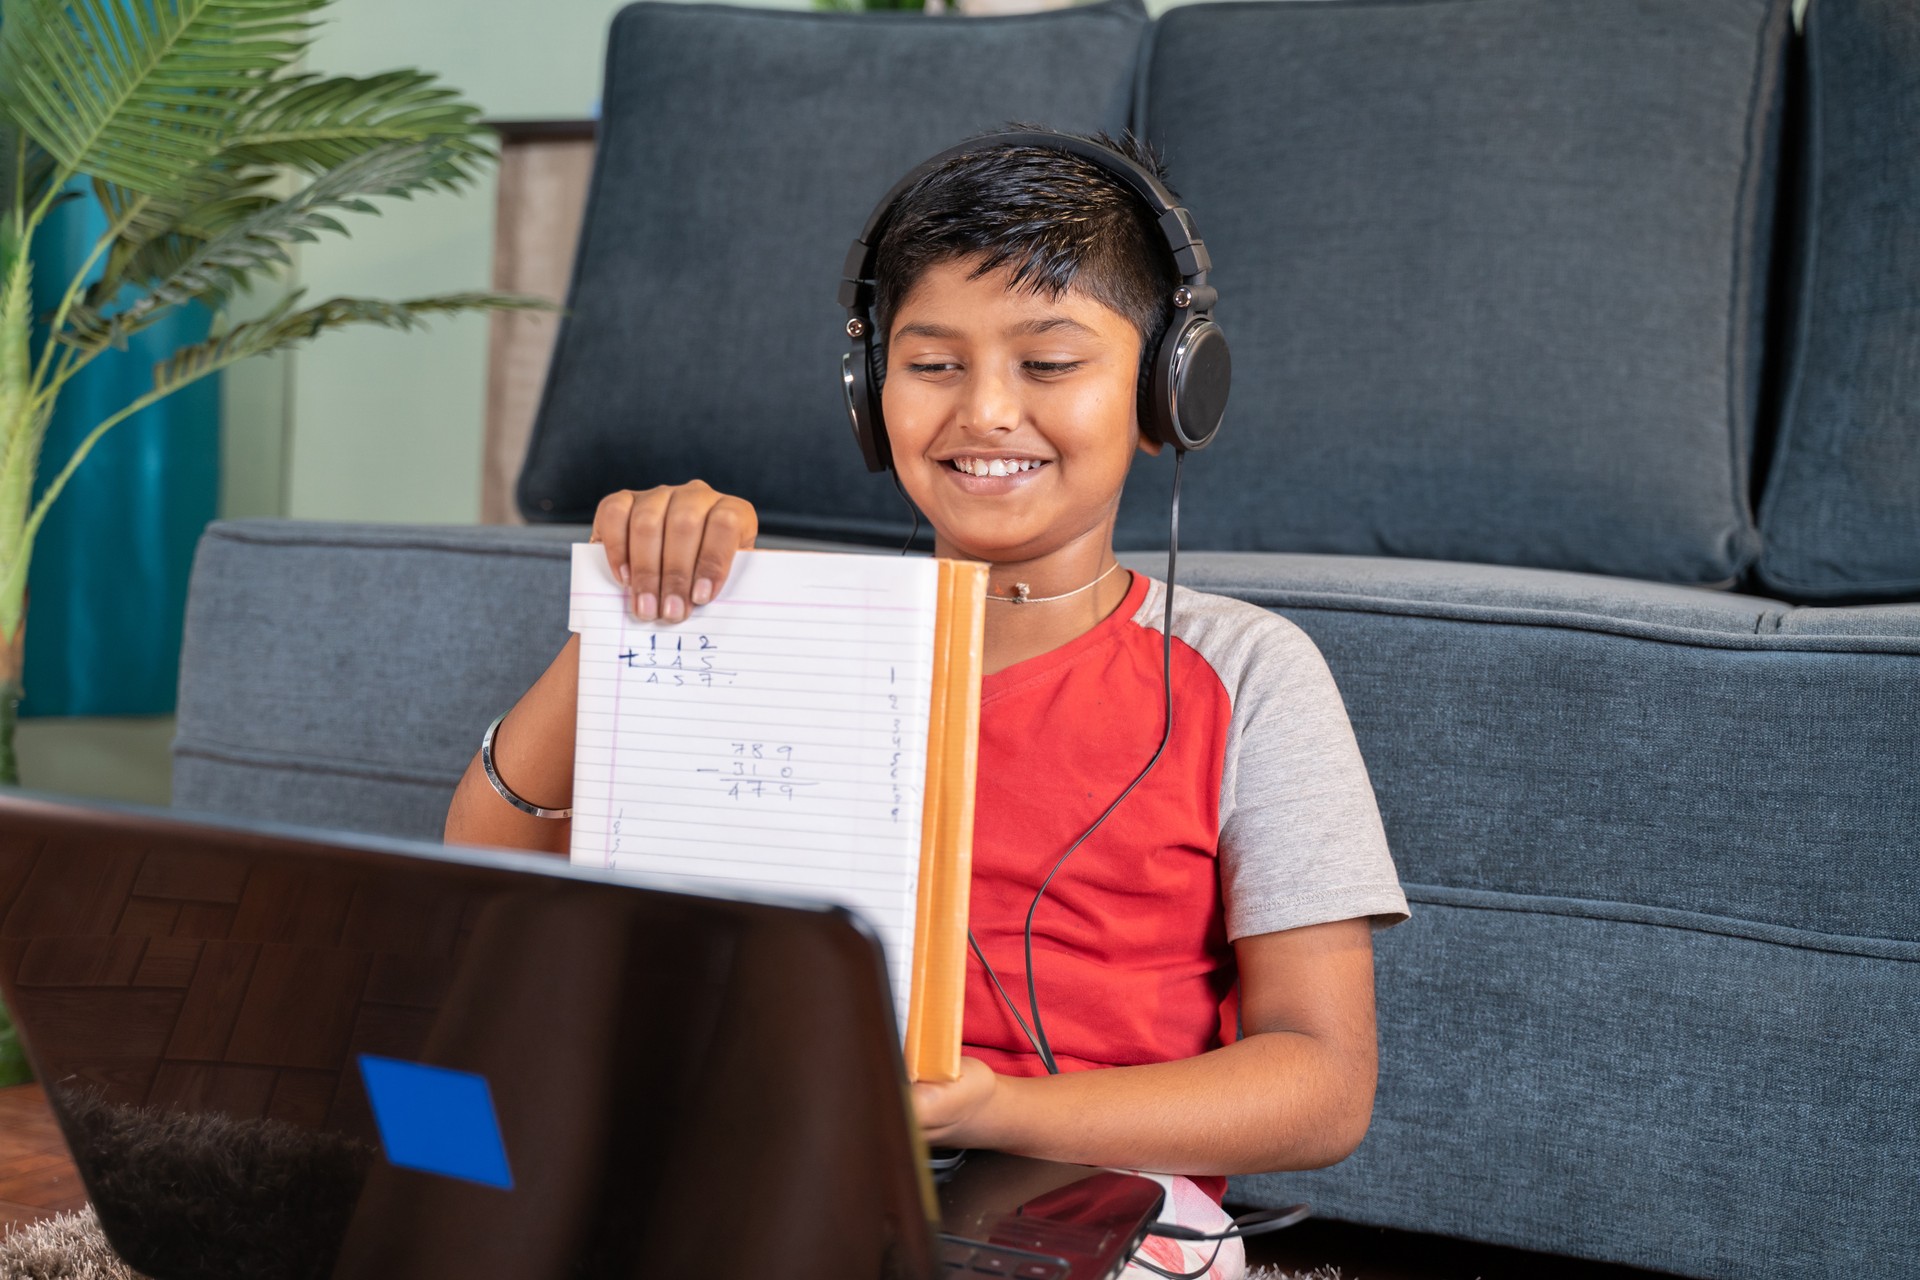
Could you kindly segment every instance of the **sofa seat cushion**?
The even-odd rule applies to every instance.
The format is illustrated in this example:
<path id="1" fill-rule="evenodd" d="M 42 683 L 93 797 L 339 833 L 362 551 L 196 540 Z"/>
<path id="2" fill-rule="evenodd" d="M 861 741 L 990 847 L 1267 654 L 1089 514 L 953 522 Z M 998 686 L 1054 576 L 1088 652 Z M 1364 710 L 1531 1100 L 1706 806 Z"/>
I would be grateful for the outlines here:
<path id="1" fill-rule="evenodd" d="M 580 528 L 382 526 L 250 520 L 216 523 L 204 534 L 196 556 L 186 615 L 173 781 L 174 806 L 247 817 L 426 839 L 439 839 L 453 790 L 489 722 L 526 691 L 567 640 L 568 546 L 586 535 Z"/>
<path id="2" fill-rule="evenodd" d="M 1190 546 L 1408 556 L 1586 570 L 1683 583 L 1730 582 L 1758 552 L 1748 493 L 1789 7 L 1787 0 L 1329 0 L 1312 4 L 1224 3 L 1177 7 L 1159 20 L 1145 61 L 1139 112 L 1209 245 L 1234 356 L 1234 386 L 1218 444 L 1191 461 Z M 1163 479 L 1140 467 L 1123 537 L 1137 547 L 1162 527 Z"/>
<path id="3" fill-rule="evenodd" d="M 1349 708 L 1401 876 L 1406 882 L 1663 907 L 1842 935 L 1920 940 L 1920 919 L 1892 887 L 1911 878 L 1912 833 L 1920 824 L 1920 606 L 1834 610 L 1565 572 L 1323 556 L 1214 553 L 1183 556 L 1181 582 L 1274 608 L 1305 628 L 1325 653 Z M 177 806 L 433 839 L 485 725 L 521 695 L 565 642 L 569 528 L 443 528 L 244 521 L 213 525 L 201 543 L 189 597 L 174 770 Z M 1165 563 L 1144 555 L 1129 562 L 1158 574 Z"/>
<path id="4" fill-rule="evenodd" d="M 1897 886 L 1910 883 L 1920 800 L 1920 605 L 1856 609 L 1799 608 L 1767 599 L 1554 571 L 1342 557 L 1210 553 L 1181 556 L 1181 582 L 1269 606 L 1304 628 L 1322 649 L 1341 689 L 1373 782 L 1403 882 L 1691 911 L 1836 935 L 1920 941 L 1920 917 Z M 1159 574 L 1165 561 L 1143 554 L 1128 563 Z"/>
<path id="5" fill-rule="evenodd" d="M 1137 0 L 1107 0 L 1042 15 L 959 19 L 900 13 L 807 13 L 715 5 L 640 2 L 622 10 L 610 30 L 599 149 L 572 285 L 518 491 L 530 520 L 586 521 L 605 492 L 701 478 L 755 502 L 768 531 L 899 541 L 909 515 L 890 484 L 866 473 L 849 430 L 840 363 L 850 344 L 835 299 L 847 251 L 880 197 L 914 165 L 971 134 L 1023 120 L 1078 131 L 1126 127 L 1145 12 Z"/>
<path id="6" fill-rule="evenodd" d="M 1920 7 L 1911 0 L 1816 0 L 1806 18 L 1808 73 L 1803 222 L 1788 395 L 1760 520 L 1766 543 L 1758 568 L 1770 588 L 1796 598 L 1920 598 L 1920 149 Z"/>
<path id="7" fill-rule="evenodd" d="M 1920 1165 L 1920 1132 L 1913 1123 L 1912 1081 L 1920 1076 L 1920 946 L 1766 927 L 1693 913 L 1409 884 L 1410 920 L 1376 939 L 1380 1072 L 1370 1131 L 1355 1155 L 1329 1169 L 1234 1179 L 1231 1198 L 1276 1206 L 1307 1200 L 1322 1217 L 1467 1238 L 1690 1276 L 1775 1280 L 1906 1280 L 1920 1273 L 1920 1234 L 1912 1230 L 1913 1170 Z"/>

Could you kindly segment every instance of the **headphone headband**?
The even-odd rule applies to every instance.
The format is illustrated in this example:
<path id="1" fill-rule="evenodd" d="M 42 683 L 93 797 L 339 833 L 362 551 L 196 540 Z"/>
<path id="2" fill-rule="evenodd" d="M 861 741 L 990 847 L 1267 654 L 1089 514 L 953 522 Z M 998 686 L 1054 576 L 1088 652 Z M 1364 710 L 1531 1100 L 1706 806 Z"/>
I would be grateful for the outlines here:
<path id="1" fill-rule="evenodd" d="M 877 251 L 887 221 L 901 196 L 929 174 L 956 158 L 1003 148 L 1025 146 L 1065 152 L 1091 162 L 1127 186 L 1147 204 L 1171 250 L 1183 284 L 1196 293 L 1206 288 L 1206 278 L 1211 269 L 1210 257 L 1191 216 L 1157 176 L 1124 154 L 1089 140 L 1070 135 L 1038 131 L 1007 131 L 976 137 L 944 150 L 917 166 L 889 189 L 870 215 L 845 260 L 838 301 L 843 308 L 867 310 L 872 307 Z"/>

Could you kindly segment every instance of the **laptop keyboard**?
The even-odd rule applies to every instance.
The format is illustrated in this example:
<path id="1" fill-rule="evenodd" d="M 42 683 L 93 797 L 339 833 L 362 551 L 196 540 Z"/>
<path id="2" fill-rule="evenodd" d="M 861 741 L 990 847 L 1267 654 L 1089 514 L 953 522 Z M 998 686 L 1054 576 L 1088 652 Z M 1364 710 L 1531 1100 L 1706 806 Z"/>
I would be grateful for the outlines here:
<path id="1" fill-rule="evenodd" d="M 983 1276 L 1006 1277 L 1012 1280 L 1066 1280 L 1072 1270 L 1066 1259 L 1020 1248 L 971 1241 L 943 1234 L 940 1241 L 940 1260 L 947 1276 L 954 1280 L 973 1280 Z"/>
<path id="2" fill-rule="evenodd" d="M 1098 1258 L 1104 1255 L 1114 1237 L 1113 1231 L 1042 1218 L 1008 1215 L 995 1224 L 989 1236 L 991 1244 L 1049 1255 L 1061 1254 Z"/>

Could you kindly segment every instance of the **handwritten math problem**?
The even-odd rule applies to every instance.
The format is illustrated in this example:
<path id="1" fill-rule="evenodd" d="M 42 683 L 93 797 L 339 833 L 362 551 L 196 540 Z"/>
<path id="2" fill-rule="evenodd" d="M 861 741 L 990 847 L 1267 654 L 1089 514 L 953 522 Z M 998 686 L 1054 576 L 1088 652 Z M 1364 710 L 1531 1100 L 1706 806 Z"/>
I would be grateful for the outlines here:
<path id="1" fill-rule="evenodd" d="M 817 781 L 797 774 L 795 748 L 791 743 L 733 742 L 732 759 L 724 766 L 699 766 L 697 772 L 716 775 L 716 781 L 730 800 L 783 799 L 790 802 L 806 787 L 818 785 Z"/>
<path id="2" fill-rule="evenodd" d="M 597 544 L 575 547 L 570 626 L 580 637 L 572 860 L 637 872 L 829 898 L 861 911 L 881 934 L 898 994 L 907 991 L 919 860 L 937 577 L 933 561 L 816 553 L 744 552 L 717 599 L 678 626 L 634 620 Z"/>
<path id="3" fill-rule="evenodd" d="M 629 645 L 613 656 L 624 669 L 644 672 L 643 684 L 657 685 L 713 687 L 714 683 L 731 684 L 739 677 L 737 672 L 717 669 L 715 663 L 719 653 L 718 645 L 707 635 L 661 634 L 656 632 L 646 636 L 644 645 Z"/>

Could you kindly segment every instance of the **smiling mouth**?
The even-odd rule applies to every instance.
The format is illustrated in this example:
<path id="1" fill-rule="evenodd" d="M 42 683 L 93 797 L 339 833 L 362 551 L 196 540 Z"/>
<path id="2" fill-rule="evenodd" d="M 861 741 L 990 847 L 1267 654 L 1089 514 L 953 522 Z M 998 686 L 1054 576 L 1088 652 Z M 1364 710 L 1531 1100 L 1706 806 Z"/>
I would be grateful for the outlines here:
<path id="1" fill-rule="evenodd" d="M 990 458 L 962 456 L 944 460 L 942 465 L 964 474 L 981 477 L 992 476 L 1010 476 L 1035 470 L 1050 464 L 1045 460 L 1026 458 Z"/>

